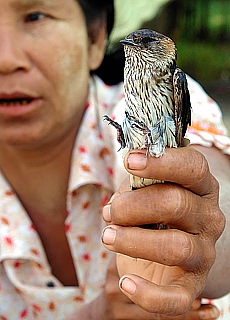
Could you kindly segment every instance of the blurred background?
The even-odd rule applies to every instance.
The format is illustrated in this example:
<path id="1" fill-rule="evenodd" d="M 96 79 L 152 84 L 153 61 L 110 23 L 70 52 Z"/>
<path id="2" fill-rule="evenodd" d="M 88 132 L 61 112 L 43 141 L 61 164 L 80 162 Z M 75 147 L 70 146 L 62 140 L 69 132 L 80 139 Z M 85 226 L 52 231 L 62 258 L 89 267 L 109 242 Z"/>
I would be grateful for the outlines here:
<path id="1" fill-rule="evenodd" d="M 178 66 L 200 83 L 206 91 L 220 106 L 224 117 L 224 121 L 230 133 L 230 0 L 115 0 L 116 11 L 115 28 L 112 34 L 111 44 L 111 48 L 116 48 L 120 39 L 124 37 L 131 32 L 141 28 L 149 28 L 165 34 L 174 40 L 178 49 Z"/>

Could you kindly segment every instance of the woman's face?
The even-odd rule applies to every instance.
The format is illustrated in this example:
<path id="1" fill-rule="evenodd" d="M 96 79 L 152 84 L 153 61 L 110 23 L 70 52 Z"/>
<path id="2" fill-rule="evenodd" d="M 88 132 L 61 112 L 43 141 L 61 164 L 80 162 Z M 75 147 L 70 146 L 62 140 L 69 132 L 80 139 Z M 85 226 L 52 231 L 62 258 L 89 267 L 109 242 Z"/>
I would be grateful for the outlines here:
<path id="1" fill-rule="evenodd" d="M 0 143 L 9 145 L 34 146 L 50 143 L 67 135 L 78 127 L 87 98 L 89 71 L 100 65 L 102 54 L 95 54 L 97 44 L 92 44 L 88 38 L 84 16 L 80 7 L 76 0 L 0 0 Z M 99 49 L 102 53 L 104 47 Z"/>

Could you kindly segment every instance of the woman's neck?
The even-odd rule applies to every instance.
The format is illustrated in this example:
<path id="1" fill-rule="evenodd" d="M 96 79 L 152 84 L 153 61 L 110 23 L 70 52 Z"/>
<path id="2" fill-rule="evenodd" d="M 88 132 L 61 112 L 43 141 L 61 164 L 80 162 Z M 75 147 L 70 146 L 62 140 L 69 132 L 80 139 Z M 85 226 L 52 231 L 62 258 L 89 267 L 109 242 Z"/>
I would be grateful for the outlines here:
<path id="1" fill-rule="evenodd" d="M 59 215 L 66 214 L 66 195 L 68 184 L 72 151 L 74 144 L 76 132 L 72 132 L 71 134 L 58 141 L 58 143 L 53 143 L 49 145 L 45 145 L 35 149 L 0 145 L 0 166 L 3 173 L 9 182 L 27 211 L 31 216 L 35 215 Z"/>

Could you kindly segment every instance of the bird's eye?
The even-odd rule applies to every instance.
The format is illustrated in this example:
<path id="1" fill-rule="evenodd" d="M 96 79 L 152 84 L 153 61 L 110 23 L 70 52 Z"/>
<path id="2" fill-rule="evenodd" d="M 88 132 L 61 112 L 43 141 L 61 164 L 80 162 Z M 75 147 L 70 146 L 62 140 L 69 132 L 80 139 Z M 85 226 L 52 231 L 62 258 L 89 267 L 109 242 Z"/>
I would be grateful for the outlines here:
<path id="1" fill-rule="evenodd" d="M 150 37 L 146 37 L 142 39 L 142 42 L 145 44 L 153 43 L 157 41 L 155 38 Z"/>

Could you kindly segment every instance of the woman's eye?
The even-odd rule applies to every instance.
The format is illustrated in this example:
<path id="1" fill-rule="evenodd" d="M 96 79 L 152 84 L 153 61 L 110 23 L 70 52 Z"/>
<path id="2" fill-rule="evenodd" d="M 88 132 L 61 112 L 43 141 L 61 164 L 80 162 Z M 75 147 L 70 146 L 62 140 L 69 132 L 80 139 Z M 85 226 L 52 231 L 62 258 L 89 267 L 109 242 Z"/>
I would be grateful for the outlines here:
<path id="1" fill-rule="evenodd" d="M 31 22 L 38 21 L 42 20 L 45 16 L 46 15 L 40 12 L 36 12 L 28 14 L 25 18 L 25 22 Z"/>

